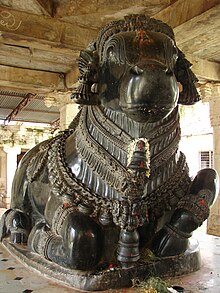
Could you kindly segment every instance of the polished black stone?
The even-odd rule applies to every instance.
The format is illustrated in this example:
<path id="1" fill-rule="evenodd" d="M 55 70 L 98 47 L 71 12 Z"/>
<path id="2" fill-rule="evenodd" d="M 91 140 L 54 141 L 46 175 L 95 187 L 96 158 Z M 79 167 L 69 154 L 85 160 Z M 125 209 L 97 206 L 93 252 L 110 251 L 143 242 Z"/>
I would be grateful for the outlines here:
<path id="1" fill-rule="evenodd" d="M 195 86 L 196 78 L 190 69 L 191 65 L 176 45 L 172 29 L 163 22 L 141 15 L 130 15 L 121 20 L 110 23 L 101 30 L 96 40 L 80 53 L 79 64 L 79 84 L 72 94 L 72 100 L 82 105 L 80 112 L 72 122 L 69 128 L 55 137 L 36 146 L 23 157 L 17 169 L 13 182 L 11 208 L 4 213 L 0 222 L 0 239 L 9 249 L 32 267 L 53 278 L 64 281 L 74 287 L 85 290 L 101 290 L 131 286 L 132 277 L 143 279 L 151 274 L 162 277 L 179 275 L 199 269 L 200 263 L 198 249 L 193 250 L 189 243 L 192 233 L 209 217 L 209 211 L 217 192 L 218 176 L 215 170 L 206 168 L 200 171 L 194 179 L 190 178 L 185 157 L 178 149 L 181 134 L 178 109 L 178 104 L 188 105 L 196 102 L 200 99 Z M 154 261 L 142 258 L 147 250 L 155 257 Z M 178 83 L 183 86 L 180 93 Z"/>

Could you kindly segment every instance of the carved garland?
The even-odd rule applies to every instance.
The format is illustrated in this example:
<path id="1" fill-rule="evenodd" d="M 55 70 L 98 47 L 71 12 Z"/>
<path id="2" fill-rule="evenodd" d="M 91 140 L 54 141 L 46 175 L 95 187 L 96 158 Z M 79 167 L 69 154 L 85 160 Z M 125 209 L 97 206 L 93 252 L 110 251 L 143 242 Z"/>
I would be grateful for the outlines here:
<path id="1" fill-rule="evenodd" d="M 65 160 L 64 149 L 66 140 L 70 133 L 64 133 L 63 136 L 59 137 L 54 144 L 49 152 L 49 161 L 48 166 L 50 177 L 52 187 L 59 189 L 59 195 L 62 196 L 65 194 L 71 195 L 73 203 L 77 205 L 81 204 L 92 205 L 93 211 L 91 216 L 96 217 L 101 213 L 107 213 L 108 211 L 112 214 L 114 223 L 122 228 L 126 228 L 127 223 L 124 219 L 125 210 L 127 212 L 127 216 L 129 216 L 129 205 L 125 204 L 125 201 L 111 200 L 99 197 L 86 187 L 78 180 L 75 177 L 67 165 Z M 161 207 L 169 209 L 174 200 L 176 202 L 183 197 L 187 190 L 189 185 L 188 170 L 186 166 L 184 154 L 182 154 L 178 163 L 173 177 L 171 178 L 152 193 L 141 200 L 138 205 L 141 209 L 141 214 L 143 214 L 147 207 L 150 208 L 154 207 L 156 201 Z M 141 225 L 143 222 L 142 216 L 136 225 Z"/>

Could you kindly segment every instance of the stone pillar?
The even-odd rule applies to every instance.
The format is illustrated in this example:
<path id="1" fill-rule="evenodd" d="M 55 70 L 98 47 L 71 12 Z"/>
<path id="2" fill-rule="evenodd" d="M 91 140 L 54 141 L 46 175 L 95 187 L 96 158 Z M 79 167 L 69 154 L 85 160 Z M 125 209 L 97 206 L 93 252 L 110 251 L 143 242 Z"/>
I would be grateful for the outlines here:
<path id="1" fill-rule="evenodd" d="M 67 129 L 69 125 L 77 114 L 79 110 L 79 105 L 75 104 L 66 104 L 60 108 L 60 130 L 63 130 Z"/>
<path id="2" fill-rule="evenodd" d="M 7 154 L 7 195 L 5 199 L 5 204 L 7 209 L 8 208 L 10 207 L 11 196 L 11 192 L 12 184 L 14 176 L 17 166 L 17 155 L 21 153 L 21 148 L 16 146 L 14 147 L 4 146 L 4 150 Z"/>
<path id="3" fill-rule="evenodd" d="M 210 109 L 210 118 L 211 124 L 213 128 L 213 140 L 214 168 L 218 173 L 220 178 L 220 84 L 213 83 L 209 83 L 201 86 L 201 95 L 205 101 L 209 101 Z M 210 215 L 208 221 L 208 233 L 213 235 L 220 236 L 220 193 L 211 209 Z M 218 189 L 219 191 L 219 186 Z"/>
<path id="4" fill-rule="evenodd" d="M 7 193 L 6 191 L 7 181 L 6 183 L 7 178 L 6 173 L 6 164 L 7 156 L 3 149 L 3 147 L 0 147 L 0 207 L 5 207 L 5 203 L 4 201 Z"/>

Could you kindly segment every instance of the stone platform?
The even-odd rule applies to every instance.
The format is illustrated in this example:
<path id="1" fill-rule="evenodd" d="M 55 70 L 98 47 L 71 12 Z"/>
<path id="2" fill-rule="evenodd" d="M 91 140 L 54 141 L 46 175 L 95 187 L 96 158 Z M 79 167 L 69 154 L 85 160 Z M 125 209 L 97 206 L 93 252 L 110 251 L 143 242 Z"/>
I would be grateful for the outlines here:
<path id="1" fill-rule="evenodd" d="M 54 281 L 70 286 L 77 289 L 89 291 L 98 291 L 112 289 L 123 288 L 132 286 L 132 279 L 137 278 L 143 280 L 150 276 L 160 276 L 161 278 L 174 277 L 197 271 L 201 266 L 201 260 L 198 242 L 196 240 L 192 239 L 190 243 L 190 247 L 185 254 L 173 257 L 168 257 L 155 260 L 147 263 L 142 261 L 138 262 L 137 266 L 129 269 L 122 269 L 119 267 L 109 268 L 109 269 L 86 272 L 75 270 L 66 269 L 46 260 L 38 255 L 30 252 L 25 248 L 27 246 L 11 244 L 6 238 L 3 242 L 4 247 L 27 267 L 39 272 L 45 277 L 49 278 Z"/>

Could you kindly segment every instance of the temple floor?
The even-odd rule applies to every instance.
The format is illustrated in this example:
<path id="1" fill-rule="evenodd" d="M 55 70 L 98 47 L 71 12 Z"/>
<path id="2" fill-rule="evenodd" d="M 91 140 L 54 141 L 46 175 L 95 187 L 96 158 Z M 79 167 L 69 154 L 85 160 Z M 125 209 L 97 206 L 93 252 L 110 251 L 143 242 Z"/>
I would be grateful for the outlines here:
<path id="1" fill-rule="evenodd" d="M 200 270 L 191 274 L 175 278 L 170 278 L 167 282 L 171 285 L 177 285 L 182 287 L 185 289 L 184 293 L 196 293 L 200 292 L 215 293 L 220 293 L 220 237 L 213 236 L 205 234 L 205 224 L 192 235 L 199 241 L 200 245 L 202 261 L 202 266 Z M 11 255 L 8 252 L 0 243 L 0 293 L 27 293 L 31 292 L 48 293 L 56 293 L 79 292 L 79 291 L 53 282 L 36 272 L 32 271 L 25 267 Z M 134 292 L 140 292 L 133 288 L 127 289 L 125 289 L 102 291 L 103 292 L 127 293 Z M 0 217 L 4 210 L 0 209 Z"/>

